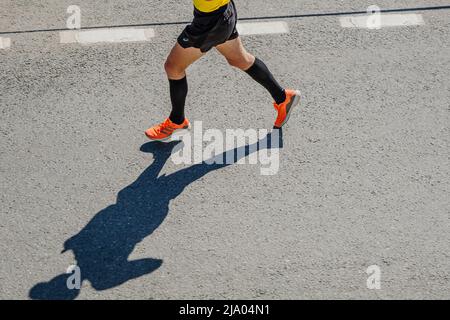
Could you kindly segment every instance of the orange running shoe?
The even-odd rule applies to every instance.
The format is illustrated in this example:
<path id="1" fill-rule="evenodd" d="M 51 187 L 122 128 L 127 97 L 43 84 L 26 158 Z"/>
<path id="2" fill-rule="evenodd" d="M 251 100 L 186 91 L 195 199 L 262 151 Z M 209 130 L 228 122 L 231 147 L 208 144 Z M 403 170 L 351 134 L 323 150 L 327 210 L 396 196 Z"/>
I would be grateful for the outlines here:
<path id="1" fill-rule="evenodd" d="M 173 123 L 168 117 L 165 121 L 146 130 L 145 133 L 148 138 L 155 141 L 166 141 L 171 137 L 173 133 L 182 131 L 189 130 L 191 127 L 190 123 L 186 117 L 184 121 L 181 125 Z"/>
<path id="2" fill-rule="evenodd" d="M 300 98 L 301 96 L 299 91 L 286 89 L 285 91 L 286 95 L 286 99 L 283 103 L 279 104 L 279 105 L 274 102 L 274 108 L 277 110 L 278 114 L 274 126 L 275 129 L 278 129 L 282 127 L 289 119 L 291 113 L 294 107 L 300 102 Z"/>

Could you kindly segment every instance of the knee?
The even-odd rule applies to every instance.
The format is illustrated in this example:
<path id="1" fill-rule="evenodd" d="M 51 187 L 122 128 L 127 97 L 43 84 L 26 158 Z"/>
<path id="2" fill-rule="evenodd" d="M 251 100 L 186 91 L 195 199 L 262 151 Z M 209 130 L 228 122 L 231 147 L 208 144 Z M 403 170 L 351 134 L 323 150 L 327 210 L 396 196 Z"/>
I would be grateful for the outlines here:
<path id="1" fill-rule="evenodd" d="M 185 74 L 185 69 L 181 67 L 174 62 L 169 59 L 167 59 L 164 65 L 164 68 L 166 73 L 169 78 L 173 79 L 177 79 L 183 77 Z"/>
<path id="2" fill-rule="evenodd" d="M 236 58 L 227 58 L 227 62 L 232 66 L 245 71 L 253 65 L 254 61 L 255 58 L 252 55 L 248 54 L 242 57 Z"/>

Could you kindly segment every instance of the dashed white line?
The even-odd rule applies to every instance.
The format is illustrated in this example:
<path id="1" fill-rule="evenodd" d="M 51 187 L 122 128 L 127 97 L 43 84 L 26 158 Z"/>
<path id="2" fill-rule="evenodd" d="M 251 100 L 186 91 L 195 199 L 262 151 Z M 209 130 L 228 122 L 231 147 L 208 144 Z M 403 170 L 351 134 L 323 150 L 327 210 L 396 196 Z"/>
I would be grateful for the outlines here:
<path id="1" fill-rule="evenodd" d="M 263 22 L 241 23 L 237 23 L 237 29 L 240 35 L 245 35 L 271 34 L 289 33 L 289 28 L 287 23 L 283 21 L 275 21 L 271 22 Z"/>
<path id="2" fill-rule="evenodd" d="M 78 43 L 83 44 L 106 43 L 137 42 L 149 41 L 156 36 L 153 28 L 105 28 L 103 29 L 79 30 L 69 30 L 60 32 L 60 43 Z M 422 15 L 418 14 L 380 14 L 370 15 L 359 16 L 348 16 L 340 18 L 340 23 L 343 28 L 365 28 L 376 29 L 384 27 L 423 25 L 424 21 Z M 239 22 L 237 25 L 238 32 L 243 35 L 281 34 L 290 32 L 288 24 L 284 21 L 271 21 L 269 22 L 251 22 L 245 23 Z M 11 38 L 0 37 L 0 49 L 8 49 L 11 45 Z"/>
<path id="3" fill-rule="evenodd" d="M 9 38 L 0 37 L 0 49 L 6 49 L 10 48 L 11 44 L 11 39 Z"/>
<path id="4" fill-rule="evenodd" d="M 354 16 L 340 17 L 340 23 L 343 28 L 360 28 L 377 29 L 385 27 L 406 26 L 419 25 L 423 25 L 424 21 L 422 15 L 418 14 L 373 14 L 375 15 Z"/>
<path id="5" fill-rule="evenodd" d="M 106 43 L 136 42 L 148 41 L 156 35 L 152 28 L 110 28 L 108 29 L 82 30 L 73 30 L 60 32 L 60 43 L 78 43 L 83 44 Z"/>

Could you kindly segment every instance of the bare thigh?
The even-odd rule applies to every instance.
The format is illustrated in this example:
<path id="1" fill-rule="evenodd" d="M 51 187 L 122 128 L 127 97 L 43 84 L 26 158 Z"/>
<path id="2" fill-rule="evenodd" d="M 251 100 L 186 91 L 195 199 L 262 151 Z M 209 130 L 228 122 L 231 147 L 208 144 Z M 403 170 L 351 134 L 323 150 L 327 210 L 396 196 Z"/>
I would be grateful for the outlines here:
<path id="1" fill-rule="evenodd" d="M 233 66 L 242 70 L 246 70 L 252 66 L 255 60 L 254 56 L 247 52 L 242 43 L 240 37 L 236 38 L 237 39 L 230 40 L 220 45 L 216 46 L 216 49 L 225 57 L 229 64 Z"/>
<path id="2" fill-rule="evenodd" d="M 166 59 L 165 65 L 165 69 L 169 79 L 178 80 L 184 78 L 186 74 L 185 71 L 189 66 L 204 55 L 199 49 L 191 47 L 192 48 L 185 48 L 181 47 L 177 42 Z"/>

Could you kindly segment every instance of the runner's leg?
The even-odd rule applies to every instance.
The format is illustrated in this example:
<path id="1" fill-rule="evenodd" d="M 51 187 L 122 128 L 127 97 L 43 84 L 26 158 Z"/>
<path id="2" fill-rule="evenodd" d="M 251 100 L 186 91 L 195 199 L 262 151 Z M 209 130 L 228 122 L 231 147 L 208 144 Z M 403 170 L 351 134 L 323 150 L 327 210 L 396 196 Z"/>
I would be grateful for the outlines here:
<path id="1" fill-rule="evenodd" d="M 182 124 L 185 118 L 184 111 L 186 98 L 188 90 L 188 86 L 186 76 L 186 69 L 193 63 L 204 55 L 199 49 L 191 47 L 187 48 L 183 48 L 177 42 L 172 49 L 165 63 L 164 67 L 169 80 L 171 102 L 172 104 L 172 109 L 169 119 L 176 124 Z"/>
<path id="2" fill-rule="evenodd" d="M 286 99 L 285 89 L 281 87 L 275 79 L 267 67 L 263 62 L 246 51 L 241 41 L 240 37 L 228 41 L 215 47 L 227 60 L 229 64 L 244 71 L 252 77 L 256 81 L 266 88 L 270 93 L 277 104 L 282 104 Z"/>

